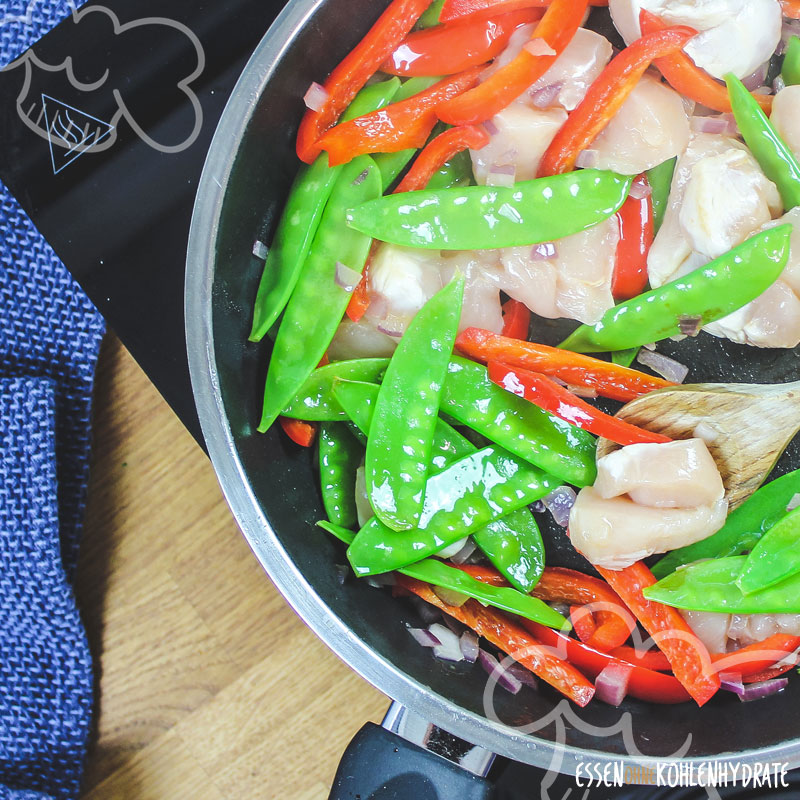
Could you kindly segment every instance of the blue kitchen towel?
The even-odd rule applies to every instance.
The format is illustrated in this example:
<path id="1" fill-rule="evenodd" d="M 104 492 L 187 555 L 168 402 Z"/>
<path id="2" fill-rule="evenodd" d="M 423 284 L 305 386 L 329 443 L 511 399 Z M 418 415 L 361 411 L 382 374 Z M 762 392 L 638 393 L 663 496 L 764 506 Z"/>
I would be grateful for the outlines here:
<path id="1" fill-rule="evenodd" d="M 93 692 L 92 663 L 71 586 L 77 558 L 89 463 L 91 393 L 97 355 L 105 324 L 99 314 L 4 186 L 0 185 L 0 800 L 65 800 L 78 796 L 91 715 Z M 73 8 L 69 0 L 0 0 L 0 65 L 6 64 L 24 51 Z"/>

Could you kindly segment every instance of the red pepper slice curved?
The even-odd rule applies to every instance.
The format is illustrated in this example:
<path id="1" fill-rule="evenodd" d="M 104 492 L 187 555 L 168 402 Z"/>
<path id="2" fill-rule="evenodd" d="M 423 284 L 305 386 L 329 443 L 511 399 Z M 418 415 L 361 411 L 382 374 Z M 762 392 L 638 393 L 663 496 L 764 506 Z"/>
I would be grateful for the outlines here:
<path id="1" fill-rule="evenodd" d="M 784 16 L 794 19 L 800 19 L 800 0 L 781 0 L 782 12 Z"/>
<path id="2" fill-rule="evenodd" d="M 510 392 L 531 402 L 548 412 L 578 427 L 604 437 L 623 446 L 638 443 L 665 443 L 672 440 L 667 436 L 644 429 L 607 414 L 594 407 L 544 375 L 508 365 L 502 362 L 490 361 L 488 365 L 488 375 L 493 382 Z"/>
<path id="3" fill-rule="evenodd" d="M 773 679 L 782 675 L 796 666 L 795 664 L 783 664 L 783 665 L 765 670 L 761 672 L 742 677 L 742 682 L 745 684 L 758 683 L 764 681 Z"/>
<path id="4" fill-rule="evenodd" d="M 674 608 L 646 599 L 642 593 L 642 589 L 653 584 L 657 581 L 645 564 L 640 561 L 622 570 L 610 570 L 600 567 L 595 567 L 654 639 L 658 647 L 666 656 L 676 677 L 698 705 L 702 706 L 716 693 L 720 685 L 719 676 L 704 645 L 694 633 L 679 612 Z"/>
<path id="5" fill-rule="evenodd" d="M 315 439 L 317 428 L 315 424 L 292 418 L 280 416 L 278 420 L 283 430 L 289 438 L 297 444 L 304 447 L 310 447 L 313 443 Z"/>
<path id="6" fill-rule="evenodd" d="M 597 626 L 591 611 L 587 607 L 580 605 L 570 606 L 569 617 L 575 633 L 580 641 L 587 642 L 593 637 L 596 632 Z"/>
<path id="7" fill-rule="evenodd" d="M 677 92 L 700 104 L 717 111 L 730 113 L 732 109 L 726 86 L 718 82 L 704 70 L 697 66 L 685 52 L 677 51 L 669 55 L 655 59 L 654 63 L 667 81 Z M 640 12 L 640 22 L 642 33 L 647 34 L 666 29 L 668 26 L 655 15 L 643 8 Z M 771 113 L 773 96 L 769 95 L 753 94 L 767 115 Z"/>
<path id="8" fill-rule="evenodd" d="M 337 125 L 329 130 L 318 142 L 319 148 L 328 152 L 330 166 L 345 163 L 360 154 L 395 152 L 411 148 L 420 148 L 424 146 L 437 120 L 436 108 L 450 98 L 454 97 L 475 84 L 483 67 L 474 67 L 458 74 L 441 80 L 429 88 L 405 100 L 393 103 L 381 109 Z"/>
<path id="9" fill-rule="evenodd" d="M 437 112 L 441 120 L 454 125 L 477 124 L 490 118 L 506 107 L 547 71 L 557 57 L 568 45 L 581 23 L 589 0 L 554 0 L 533 32 L 532 40 L 541 39 L 554 51 L 553 55 L 534 55 L 525 48 L 509 63 L 490 76 L 478 86 L 441 105 Z"/>
<path id="10" fill-rule="evenodd" d="M 510 365 L 557 377 L 568 384 L 593 389 L 601 396 L 620 401 L 626 402 L 654 390 L 675 385 L 668 381 L 586 355 L 537 343 L 524 341 L 496 334 L 488 330 L 473 327 L 465 329 L 457 338 L 455 346 L 465 356 L 486 363 L 490 361 L 501 361 Z"/>
<path id="11" fill-rule="evenodd" d="M 318 142 L 321 137 L 336 121 L 358 92 L 408 33 L 429 5 L 431 0 L 393 0 L 362 40 L 334 69 L 323 85 L 328 96 L 318 111 L 308 110 L 303 117 L 298 132 L 296 146 L 298 158 L 310 164 L 320 152 Z"/>
<path id="12" fill-rule="evenodd" d="M 525 304 L 511 298 L 502 305 L 503 319 L 503 323 L 502 336 L 520 340 L 526 340 L 529 332 L 531 313 Z"/>
<path id="13" fill-rule="evenodd" d="M 711 658 L 715 668 L 719 672 L 727 672 L 737 673 L 743 677 L 748 677 L 773 667 L 775 663 L 794 651 L 800 648 L 800 636 L 785 634 L 775 634 L 764 640 L 728 653 L 712 654 Z"/>
<path id="14" fill-rule="evenodd" d="M 589 88 L 583 99 L 556 134 L 541 160 L 538 171 L 540 177 L 563 173 L 573 169 L 579 153 L 586 148 L 605 127 L 622 105 L 654 59 L 679 51 L 697 32 L 685 26 L 672 26 L 663 30 L 647 34 L 632 43 L 611 60 L 600 75 Z"/>
<path id="15" fill-rule="evenodd" d="M 478 19 L 466 19 L 413 32 L 405 38 L 381 67 L 382 72 L 403 76 L 436 76 L 456 73 L 475 65 L 486 63 L 498 55 L 506 46 L 513 32 L 520 26 L 538 21 L 543 13 L 537 9 L 525 8 L 511 12 Z"/>
<path id="16" fill-rule="evenodd" d="M 646 175 L 642 174 L 636 178 L 633 184 L 637 189 L 637 197 L 629 195 L 616 215 L 621 231 L 616 253 L 616 261 L 612 279 L 611 290 L 614 299 L 618 301 L 635 297 L 644 291 L 648 282 L 647 258 L 654 236 L 653 208 L 649 184 Z"/>
<path id="17" fill-rule="evenodd" d="M 553 0 L 445 0 L 439 16 L 439 22 L 444 23 L 467 17 L 475 18 L 489 14 L 497 14 L 525 8 L 543 8 L 551 5 Z M 590 0 L 589 5 L 594 6 L 608 6 L 608 0 Z"/>
<path id="18" fill-rule="evenodd" d="M 660 650 L 642 650 L 626 645 L 609 650 L 609 654 L 619 659 L 651 670 L 660 671 L 671 671 L 671 666 L 665 655 Z"/>
<path id="19" fill-rule="evenodd" d="M 469 600 L 459 607 L 448 606 L 426 584 L 398 574 L 397 579 L 398 585 L 410 591 L 464 624 L 497 647 L 512 656 L 517 661 L 580 706 L 585 706 L 594 695 L 594 687 L 578 669 L 557 656 L 513 620 L 493 609 L 484 607 L 475 600 Z"/>

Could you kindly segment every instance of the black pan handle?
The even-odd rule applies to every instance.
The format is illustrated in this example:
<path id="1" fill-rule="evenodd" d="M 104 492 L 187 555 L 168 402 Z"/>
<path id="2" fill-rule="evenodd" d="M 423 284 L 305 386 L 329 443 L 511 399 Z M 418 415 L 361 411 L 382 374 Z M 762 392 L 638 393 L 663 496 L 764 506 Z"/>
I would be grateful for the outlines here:
<path id="1" fill-rule="evenodd" d="M 329 800 L 408 800 L 413 797 L 422 800 L 490 800 L 494 795 L 492 785 L 486 780 L 478 777 L 459 766 L 410 742 L 394 733 L 374 723 L 367 723 L 355 736 L 346 749 L 335 777 Z"/>

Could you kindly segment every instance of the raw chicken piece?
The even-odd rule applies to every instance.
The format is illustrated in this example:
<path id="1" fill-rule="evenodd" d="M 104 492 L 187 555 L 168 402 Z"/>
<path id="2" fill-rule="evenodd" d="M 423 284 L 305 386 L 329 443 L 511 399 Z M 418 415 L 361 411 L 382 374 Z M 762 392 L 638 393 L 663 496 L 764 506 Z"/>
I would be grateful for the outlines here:
<path id="1" fill-rule="evenodd" d="M 626 494 L 637 504 L 663 508 L 690 508 L 710 504 L 723 498 L 724 489 L 719 471 L 703 439 L 694 438 L 661 444 L 647 443 L 628 445 L 597 460 L 597 478 L 593 487 L 601 497 L 607 499 Z"/>
<path id="2" fill-rule="evenodd" d="M 570 515 L 569 526 L 570 538 L 573 546 L 593 564 L 611 569 L 622 569 L 652 554 L 664 552 L 701 540 L 715 532 L 724 524 L 728 505 L 726 500 L 718 500 L 713 503 L 688 509 L 660 508 L 641 505 L 626 497 L 604 499 L 592 486 L 580 490 Z"/>
<path id="3" fill-rule="evenodd" d="M 786 87 L 775 95 L 770 120 L 778 132 L 796 156 L 800 157 L 800 85 L 792 85 Z"/>
<path id="4" fill-rule="evenodd" d="M 742 647 L 759 642 L 775 634 L 800 635 L 800 615 L 790 614 L 767 614 L 733 615 L 723 613 L 680 610 L 682 615 L 694 632 L 706 646 L 711 653 L 725 653 L 728 649 L 729 640 L 738 647 Z"/>
<path id="5" fill-rule="evenodd" d="M 480 251 L 442 251 L 441 275 L 443 284 L 448 283 L 458 270 L 465 275 L 465 284 L 461 315 L 459 325 L 459 332 L 469 327 L 476 327 L 500 333 L 503 327 L 503 321 L 499 287 L 494 277 L 486 274 L 500 269 L 499 250 L 484 250 Z"/>
<path id="6" fill-rule="evenodd" d="M 710 653 L 725 653 L 727 649 L 728 633 L 731 615 L 722 613 L 679 610 L 682 615 L 692 630 L 706 647 Z"/>
<path id="7" fill-rule="evenodd" d="M 345 318 L 339 326 L 328 349 L 328 355 L 332 361 L 360 358 L 387 357 L 392 355 L 399 340 L 377 330 L 375 322 L 365 315 L 357 324 Z"/>
<path id="8" fill-rule="evenodd" d="M 782 14 L 778 0 L 609 0 L 610 11 L 615 25 L 628 45 L 640 36 L 639 12 L 644 7 L 669 24 L 685 24 L 701 32 L 684 49 L 696 64 L 719 79 L 731 71 L 741 78 L 749 75 L 771 58 L 781 38 Z"/>
<path id="9" fill-rule="evenodd" d="M 684 103 L 680 95 L 669 87 L 646 75 L 639 82 L 620 109 L 603 131 L 595 138 L 590 147 L 596 159 L 592 164 L 598 168 L 612 170 L 625 174 L 638 174 L 682 153 L 686 148 L 690 134 L 689 122 Z"/>

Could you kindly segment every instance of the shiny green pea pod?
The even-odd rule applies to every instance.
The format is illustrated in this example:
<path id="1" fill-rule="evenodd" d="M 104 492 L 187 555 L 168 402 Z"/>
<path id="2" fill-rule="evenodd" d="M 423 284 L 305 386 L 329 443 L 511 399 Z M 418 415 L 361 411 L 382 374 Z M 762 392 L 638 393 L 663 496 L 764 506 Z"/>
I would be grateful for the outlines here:
<path id="1" fill-rule="evenodd" d="M 428 182 L 426 189 L 434 190 L 473 185 L 472 161 L 467 150 L 460 152 L 444 163 L 442 167 L 434 173 Z"/>
<path id="2" fill-rule="evenodd" d="M 487 524 L 540 499 L 562 483 L 557 479 L 497 446 L 489 446 L 457 461 L 427 480 L 423 509 L 418 527 L 408 531 L 398 532 L 386 527 L 375 516 L 360 529 L 348 551 L 348 558 L 358 576 L 377 574 L 401 568 L 437 552 Z"/>
<path id="3" fill-rule="evenodd" d="M 277 320 L 287 303 L 301 272 L 325 207 L 341 168 L 328 166 L 328 156 L 323 153 L 308 167 L 302 167 L 295 180 L 269 250 L 256 297 L 250 341 L 259 342 Z M 396 77 L 381 83 L 376 83 L 362 89 L 344 113 L 342 119 L 351 119 L 387 105 L 402 86 Z"/>
<path id="4" fill-rule="evenodd" d="M 295 397 L 326 351 L 345 312 L 350 296 L 335 280 L 338 261 L 359 272 L 363 269 L 371 244 L 370 238 L 349 230 L 342 225 L 345 211 L 356 198 L 378 197 L 381 191 L 380 172 L 370 156 L 360 156 L 343 166 L 325 209 L 301 276 L 286 307 L 273 350 L 266 379 L 262 416 L 258 430 L 264 433 Z"/>
<path id="5" fill-rule="evenodd" d="M 356 472 L 363 456 L 363 448 L 341 423 L 321 423 L 319 431 L 318 443 L 321 492 L 324 506 L 329 522 L 346 527 L 356 527 L 358 520 L 355 498 L 355 482 Z"/>
<path id="6" fill-rule="evenodd" d="M 519 590 L 528 594 L 540 579 L 545 566 L 545 551 L 540 531 L 533 514 L 526 508 L 522 508 L 473 532 L 472 537 L 476 545 L 507 580 Z M 372 417 L 372 411 L 379 387 L 373 384 L 341 380 L 336 382 L 334 392 L 340 403 L 354 422 L 364 431 L 369 431 Z M 444 421 L 439 419 L 434 433 L 432 463 L 432 468 L 439 472 L 455 461 L 477 451 L 477 447 Z"/>
<path id="7" fill-rule="evenodd" d="M 490 380 L 485 366 L 454 356 L 451 360 L 442 397 L 441 410 L 460 423 L 477 431 L 504 448 L 566 482 L 581 487 L 592 484 L 596 476 L 595 451 L 595 438 L 589 433 L 549 414 L 533 404 L 502 389 Z"/>
<path id="8" fill-rule="evenodd" d="M 787 86 L 800 84 L 800 38 L 796 36 L 791 36 L 788 41 L 781 72 L 784 81 Z"/>
<path id="9" fill-rule="evenodd" d="M 742 504 L 729 514 L 723 527 L 712 535 L 698 542 L 672 551 L 653 565 L 652 571 L 656 578 L 662 578 L 684 565 L 706 559 L 734 556 L 751 551 L 764 534 L 787 514 L 787 507 L 796 494 L 800 494 L 800 468 L 767 483 L 756 491 Z"/>
<path id="10" fill-rule="evenodd" d="M 615 364 L 626 367 L 630 367 L 639 352 L 640 348 L 636 347 L 624 350 L 612 352 L 611 357 L 612 362 Z"/>
<path id="11" fill-rule="evenodd" d="M 702 325 L 715 321 L 740 308 L 766 290 L 779 276 L 787 262 L 792 225 L 784 224 L 759 233 L 706 265 L 661 286 L 611 308 L 595 325 L 581 325 L 559 347 L 579 352 L 618 351 L 681 334 L 679 324 L 682 317 L 700 317 Z"/>
<path id="12" fill-rule="evenodd" d="M 607 171 L 585 169 L 560 175 L 519 182 L 510 187 L 471 186 L 388 195 L 352 208 L 347 213 L 347 225 L 376 239 L 400 245 L 439 250 L 483 249 L 530 245 L 556 239 L 588 229 L 616 213 L 628 195 L 632 178 Z"/>
<path id="13" fill-rule="evenodd" d="M 382 523 L 395 530 L 407 530 L 416 526 L 420 519 L 434 433 L 438 418 L 440 398 L 460 319 L 465 279 L 462 273 L 457 273 L 453 280 L 429 300 L 413 318 L 389 362 L 379 391 L 369 432 L 365 463 L 367 495 L 374 511 Z"/>
<path id="14" fill-rule="evenodd" d="M 667 208 L 671 185 L 678 157 L 673 157 L 646 171 L 648 182 L 651 188 L 651 196 L 653 215 L 654 233 L 657 233 L 661 226 Z"/>
<path id="15" fill-rule="evenodd" d="M 421 16 L 418 21 L 416 27 L 419 29 L 432 27 L 438 24 L 440 16 L 445 0 L 434 0 L 431 4 Z"/>
<path id="16" fill-rule="evenodd" d="M 503 587 L 496 587 L 480 582 L 465 572 L 434 558 L 426 558 L 398 570 L 404 575 L 438 587 L 448 589 L 477 600 L 486 605 L 495 607 L 513 614 L 527 618 L 550 627 L 566 630 L 570 629 L 570 624 L 564 617 L 541 600 L 511 588 Z M 351 544 L 356 534 L 344 527 L 321 521 L 317 525 L 338 538 L 346 544 Z"/>
<path id="17" fill-rule="evenodd" d="M 290 404 L 280 413 L 284 416 L 311 421 L 343 421 L 349 418 L 341 407 L 333 394 L 333 384 L 336 379 L 341 379 L 376 383 L 380 381 L 389 362 L 389 358 L 363 358 L 332 362 L 313 371 Z"/>
<path id="18" fill-rule="evenodd" d="M 768 530 L 749 554 L 743 570 L 737 582 L 741 590 L 746 594 L 751 594 L 775 585 L 800 572 L 800 508 L 795 508 Z"/>
<path id="19" fill-rule="evenodd" d="M 800 614 L 800 573 L 772 587 L 750 594 L 744 594 L 736 583 L 747 560 L 747 556 L 734 556 L 697 563 L 678 570 L 643 590 L 644 596 L 648 599 L 686 610 L 707 611 L 731 614 L 783 613 Z"/>

